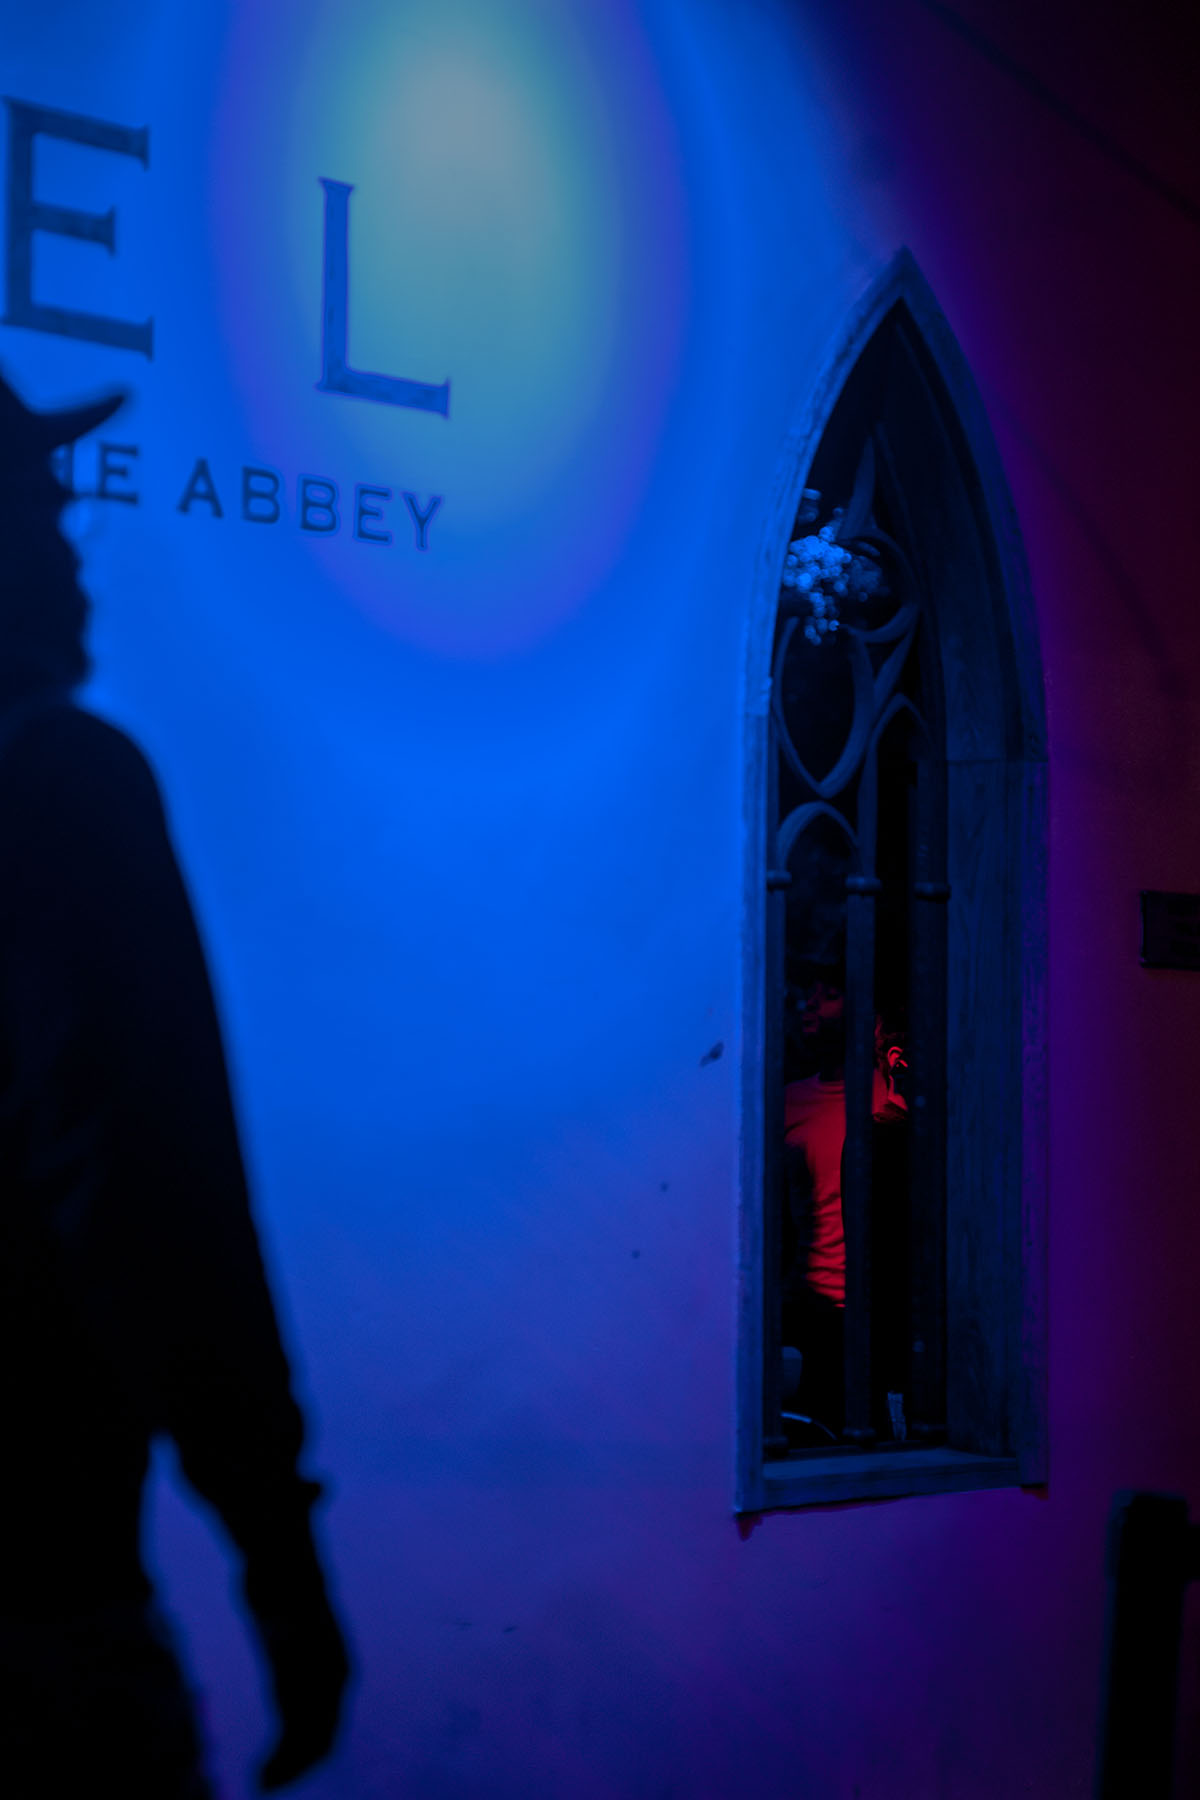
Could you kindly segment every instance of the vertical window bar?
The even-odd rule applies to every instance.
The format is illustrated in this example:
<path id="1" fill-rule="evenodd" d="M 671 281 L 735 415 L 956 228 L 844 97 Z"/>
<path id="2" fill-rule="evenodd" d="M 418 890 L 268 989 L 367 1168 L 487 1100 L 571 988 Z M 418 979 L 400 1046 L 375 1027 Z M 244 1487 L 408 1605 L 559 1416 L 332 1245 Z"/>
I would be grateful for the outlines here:
<path id="1" fill-rule="evenodd" d="M 849 1441 L 866 1445 L 874 1440 L 871 1385 L 871 1280 L 870 1257 L 871 1125 L 874 1062 L 875 897 L 881 885 L 874 876 L 860 875 L 847 877 L 847 966 L 845 1102 L 846 1134 L 843 1156 L 843 1218 L 846 1270 L 844 1322 L 845 1417 L 844 1434 Z"/>
<path id="2" fill-rule="evenodd" d="M 786 936 L 785 891 L 788 879 L 775 854 L 775 829 L 778 818 L 778 750 L 775 727 L 772 720 L 768 752 L 768 817 L 772 823 L 768 862 L 766 909 L 765 1104 L 763 1264 L 763 1453 L 766 1458 L 784 1457 L 789 1446 L 782 1420 L 782 1227 L 785 1201 L 783 1154 L 784 1031 Z"/>
<path id="3" fill-rule="evenodd" d="M 930 1440 L 945 1436 L 945 1158 L 946 904 L 950 891 L 945 880 L 945 766 L 925 748 L 918 758 L 912 841 L 913 907 L 911 917 L 910 1143 L 911 1147 L 911 1424 L 914 1437 Z"/>

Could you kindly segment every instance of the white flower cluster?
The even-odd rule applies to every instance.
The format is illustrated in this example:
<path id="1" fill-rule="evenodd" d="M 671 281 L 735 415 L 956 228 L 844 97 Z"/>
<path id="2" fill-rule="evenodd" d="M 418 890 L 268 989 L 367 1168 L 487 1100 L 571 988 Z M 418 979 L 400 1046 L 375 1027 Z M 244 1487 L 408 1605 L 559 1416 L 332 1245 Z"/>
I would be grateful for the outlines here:
<path id="1" fill-rule="evenodd" d="M 867 555 L 853 553 L 835 541 L 843 513 L 839 509 L 817 533 L 791 541 L 782 578 L 783 588 L 805 594 L 810 611 L 803 633 L 810 643 L 817 644 L 840 628 L 842 602 L 861 602 L 882 591 L 883 573 L 878 563 Z"/>

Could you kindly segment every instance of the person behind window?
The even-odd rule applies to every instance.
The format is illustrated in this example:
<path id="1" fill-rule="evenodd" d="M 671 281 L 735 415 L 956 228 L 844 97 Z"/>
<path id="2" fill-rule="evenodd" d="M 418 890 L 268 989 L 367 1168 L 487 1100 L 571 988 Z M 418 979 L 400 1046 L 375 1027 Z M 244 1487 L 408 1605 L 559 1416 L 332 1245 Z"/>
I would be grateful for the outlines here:
<path id="1" fill-rule="evenodd" d="M 818 966 L 809 970 L 797 1021 L 799 1045 L 813 1073 L 785 1087 L 784 1133 L 788 1207 L 785 1219 L 782 1339 L 785 1346 L 799 1351 L 802 1359 L 797 1405 L 799 1412 L 837 1434 L 843 1421 L 843 1322 L 845 1291 L 845 1249 L 842 1210 L 842 1155 L 845 1139 L 845 1002 L 843 978 L 837 966 Z"/>
<path id="2" fill-rule="evenodd" d="M 149 765 L 128 738 L 73 703 L 88 666 L 83 643 L 88 607 L 59 518 L 69 496 L 51 473 L 50 454 L 108 418 L 119 397 L 63 414 L 34 414 L 0 377 L 0 1360 L 6 1465 L 0 1491 L 0 1789 L 14 1800 L 53 1800 L 111 1791 L 126 1800 L 200 1800 L 209 1793 L 191 1701 L 141 1562 L 138 1521 L 152 1438 L 169 1434 L 191 1485 L 217 1510 L 242 1557 L 245 1597 L 270 1669 L 281 1730 L 260 1782 L 276 1788 L 315 1765 L 333 1744 L 350 1665 L 328 1597 L 309 1522 L 318 1486 L 297 1472 L 303 1432 L 252 1222 L 223 1053 L 205 962 Z"/>
<path id="3" fill-rule="evenodd" d="M 797 1036 L 815 1073 L 786 1085 L 784 1118 L 788 1211 L 785 1234 L 782 1339 L 785 1348 L 798 1350 L 802 1360 L 796 1400 L 799 1413 L 836 1435 L 844 1418 L 844 1321 L 846 1264 L 842 1197 L 845 1138 L 845 994 L 839 967 L 813 969 L 798 1013 Z M 897 1023 L 876 1017 L 872 1115 L 871 1241 L 872 1381 L 876 1430 L 882 1437 L 895 1435 L 901 1420 L 907 1332 L 908 1178 L 906 1064 L 903 1031 Z M 899 1413 L 886 1401 L 889 1391 L 901 1396 Z"/>

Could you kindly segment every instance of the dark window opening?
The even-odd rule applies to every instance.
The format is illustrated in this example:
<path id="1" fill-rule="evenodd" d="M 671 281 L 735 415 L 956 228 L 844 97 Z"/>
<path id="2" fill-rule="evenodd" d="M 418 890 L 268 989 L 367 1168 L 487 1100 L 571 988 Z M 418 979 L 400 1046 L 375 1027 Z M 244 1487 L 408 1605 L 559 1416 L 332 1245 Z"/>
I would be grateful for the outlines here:
<path id="1" fill-rule="evenodd" d="M 851 393 L 817 454 L 789 544 L 776 630 L 772 691 L 773 822 L 782 910 L 782 1069 L 782 1120 L 777 1095 L 767 1110 L 781 1128 L 774 1204 L 779 1210 L 769 1343 L 778 1371 L 766 1436 L 768 1453 L 849 1444 L 937 1442 L 945 1435 L 943 1287 L 937 1215 L 932 1208 L 942 1107 L 938 1083 L 946 1024 L 937 968 L 944 950 L 944 788 L 936 660 L 926 637 L 920 574 L 890 494 L 887 445 L 878 427 L 845 428 Z"/>

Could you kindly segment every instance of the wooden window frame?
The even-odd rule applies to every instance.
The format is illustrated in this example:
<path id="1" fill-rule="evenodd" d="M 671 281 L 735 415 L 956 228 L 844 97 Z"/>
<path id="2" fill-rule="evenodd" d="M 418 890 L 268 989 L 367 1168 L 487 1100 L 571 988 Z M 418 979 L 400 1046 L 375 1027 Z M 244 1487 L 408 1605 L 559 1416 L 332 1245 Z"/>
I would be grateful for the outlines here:
<path id="1" fill-rule="evenodd" d="M 865 295 L 780 458 L 750 604 L 745 652 L 745 841 L 741 988 L 738 1405 L 734 1509 L 736 1513 L 997 1486 L 1041 1486 L 1048 1478 L 1046 1371 L 1047 1094 L 1046 1089 L 1046 755 L 1041 667 L 1032 603 L 1012 506 L 987 418 L 962 354 L 911 254 L 902 250 Z M 946 1338 L 948 1444 L 835 1449 L 764 1460 L 764 1234 L 767 1200 L 767 1043 L 773 997 L 767 993 L 771 655 L 784 554 L 816 451 L 853 370 L 885 322 L 898 320 L 915 350 L 940 427 L 948 500 L 973 548 L 970 557 L 938 572 L 938 644 L 945 686 L 948 880 L 947 1067 L 956 1072 L 947 1092 Z"/>

